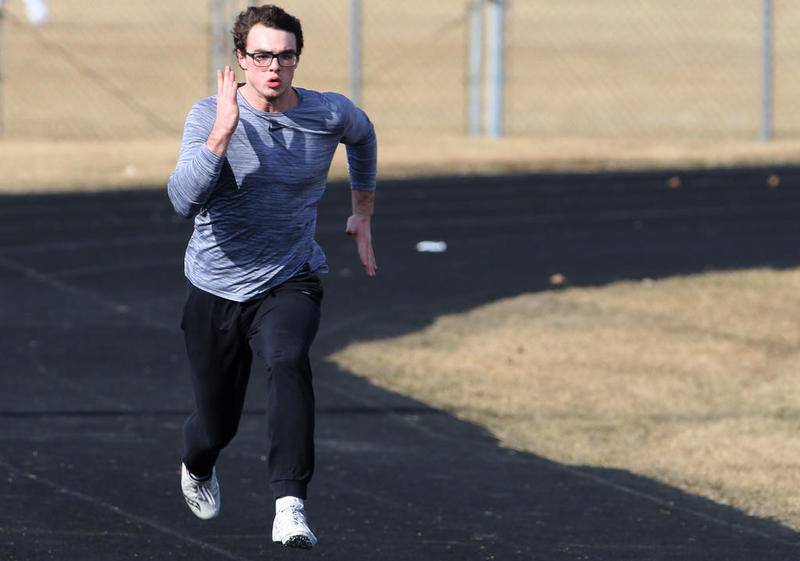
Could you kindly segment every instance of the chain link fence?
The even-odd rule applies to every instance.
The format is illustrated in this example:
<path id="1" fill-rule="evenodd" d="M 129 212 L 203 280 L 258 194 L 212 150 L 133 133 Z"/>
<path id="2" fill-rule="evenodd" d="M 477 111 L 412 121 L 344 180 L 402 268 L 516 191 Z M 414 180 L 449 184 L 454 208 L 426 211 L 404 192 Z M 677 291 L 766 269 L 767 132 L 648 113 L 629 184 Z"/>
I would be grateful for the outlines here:
<path id="1" fill-rule="evenodd" d="M 2 116 L 3 136 L 14 138 L 83 139 L 122 139 L 174 134 L 181 129 L 188 105 L 205 92 L 208 52 L 207 10 L 190 0 L 140 0 L 136 3 L 75 0 L 49 1 L 49 19 L 38 27 L 27 21 L 22 1 L 6 0 L 3 22 Z"/>
<path id="2" fill-rule="evenodd" d="M 552 136 L 659 138 L 758 139 L 761 122 L 763 0 L 675 0 L 667 3 L 660 0 L 571 0 L 567 2 L 516 1 L 510 11 L 507 131 L 512 134 Z M 794 31 L 800 23 L 800 4 L 787 0 L 774 1 L 775 124 L 777 137 L 798 137 L 800 118 L 796 110 L 800 92 L 800 75 L 798 71 L 800 40 Z"/>
<path id="3" fill-rule="evenodd" d="M 760 125 L 762 0 L 569 0 L 506 0 L 505 133 L 513 136 L 571 138 L 757 140 Z M 215 0 L 140 0 L 134 3 L 81 0 L 51 0 L 48 20 L 38 27 L 27 20 L 22 0 L 5 0 L 0 51 L 2 62 L 2 137 L 9 138 L 77 139 L 138 139 L 179 136 L 186 113 L 194 102 L 211 93 L 211 70 Z M 467 68 L 470 32 L 469 0 L 410 1 L 362 0 L 362 104 L 382 134 L 468 134 Z M 280 4 L 303 21 L 306 45 L 295 80 L 297 86 L 350 93 L 351 0 L 286 0 Z M 794 32 L 800 22 L 800 4 L 789 0 L 775 0 L 775 137 L 800 137 L 800 112 L 795 110 L 800 96 L 800 38 Z M 227 53 L 233 48 L 229 33 L 234 15 L 249 2 L 231 0 L 225 3 Z"/>

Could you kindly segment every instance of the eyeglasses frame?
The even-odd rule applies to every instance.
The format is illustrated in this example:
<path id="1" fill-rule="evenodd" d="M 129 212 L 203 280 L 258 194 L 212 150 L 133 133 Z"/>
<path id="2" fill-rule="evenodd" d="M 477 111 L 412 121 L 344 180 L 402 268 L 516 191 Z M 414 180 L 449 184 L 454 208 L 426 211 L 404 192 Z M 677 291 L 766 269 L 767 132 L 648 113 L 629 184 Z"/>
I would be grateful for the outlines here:
<path id="1" fill-rule="evenodd" d="M 261 51 L 252 53 L 245 51 L 243 51 L 246 56 L 250 56 L 255 66 L 261 68 L 267 68 L 272 65 L 273 60 L 277 59 L 280 67 L 287 68 L 296 67 L 299 60 L 299 54 L 292 50 L 287 51 L 283 51 L 279 53 L 273 53 L 266 51 Z M 294 55 L 295 59 L 295 63 L 287 65 L 282 64 L 279 57 L 288 54 Z M 258 64 L 254 58 L 258 55 L 270 55 L 270 59 L 268 63 L 263 65 Z"/>

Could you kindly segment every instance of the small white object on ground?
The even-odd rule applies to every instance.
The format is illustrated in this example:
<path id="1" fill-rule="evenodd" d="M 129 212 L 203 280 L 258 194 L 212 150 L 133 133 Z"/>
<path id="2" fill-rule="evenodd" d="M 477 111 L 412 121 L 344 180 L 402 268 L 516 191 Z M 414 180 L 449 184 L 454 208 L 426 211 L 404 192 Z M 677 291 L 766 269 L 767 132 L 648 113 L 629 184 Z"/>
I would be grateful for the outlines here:
<path id="1" fill-rule="evenodd" d="M 31 23 L 37 26 L 42 25 L 48 21 L 48 8 L 44 1 L 45 0 L 25 0 L 26 15 Z"/>
<path id="2" fill-rule="evenodd" d="M 426 252 L 439 253 L 447 251 L 447 246 L 446 242 L 442 241 L 419 241 L 416 246 L 416 250 L 419 252 Z"/>

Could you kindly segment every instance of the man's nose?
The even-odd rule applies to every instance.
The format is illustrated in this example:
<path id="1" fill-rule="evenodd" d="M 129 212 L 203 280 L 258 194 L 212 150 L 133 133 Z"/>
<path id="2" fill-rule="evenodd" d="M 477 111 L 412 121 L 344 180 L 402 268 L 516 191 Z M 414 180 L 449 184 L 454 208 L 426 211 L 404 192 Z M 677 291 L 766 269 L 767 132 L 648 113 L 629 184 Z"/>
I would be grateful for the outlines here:
<path id="1" fill-rule="evenodd" d="M 277 56 L 274 56 L 270 62 L 269 66 L 267 67 L 271 70 L 276 70 L 280 69 L 280 67 Z"/>

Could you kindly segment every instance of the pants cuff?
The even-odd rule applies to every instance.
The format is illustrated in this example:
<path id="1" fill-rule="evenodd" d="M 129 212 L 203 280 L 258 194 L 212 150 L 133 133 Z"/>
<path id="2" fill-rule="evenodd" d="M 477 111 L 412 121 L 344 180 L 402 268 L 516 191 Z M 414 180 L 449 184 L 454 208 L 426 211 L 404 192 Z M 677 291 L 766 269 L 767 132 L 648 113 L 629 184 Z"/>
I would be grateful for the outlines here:
<path id="1" fill-rule="evenodd" d="M 305 500 L 307 497 L 307 483 L 301 481 L 287 480 L 281 480 L 277 481 L 272 481 L 271 486 L 274 500 L 284 496 L 293 496 Z"/>

